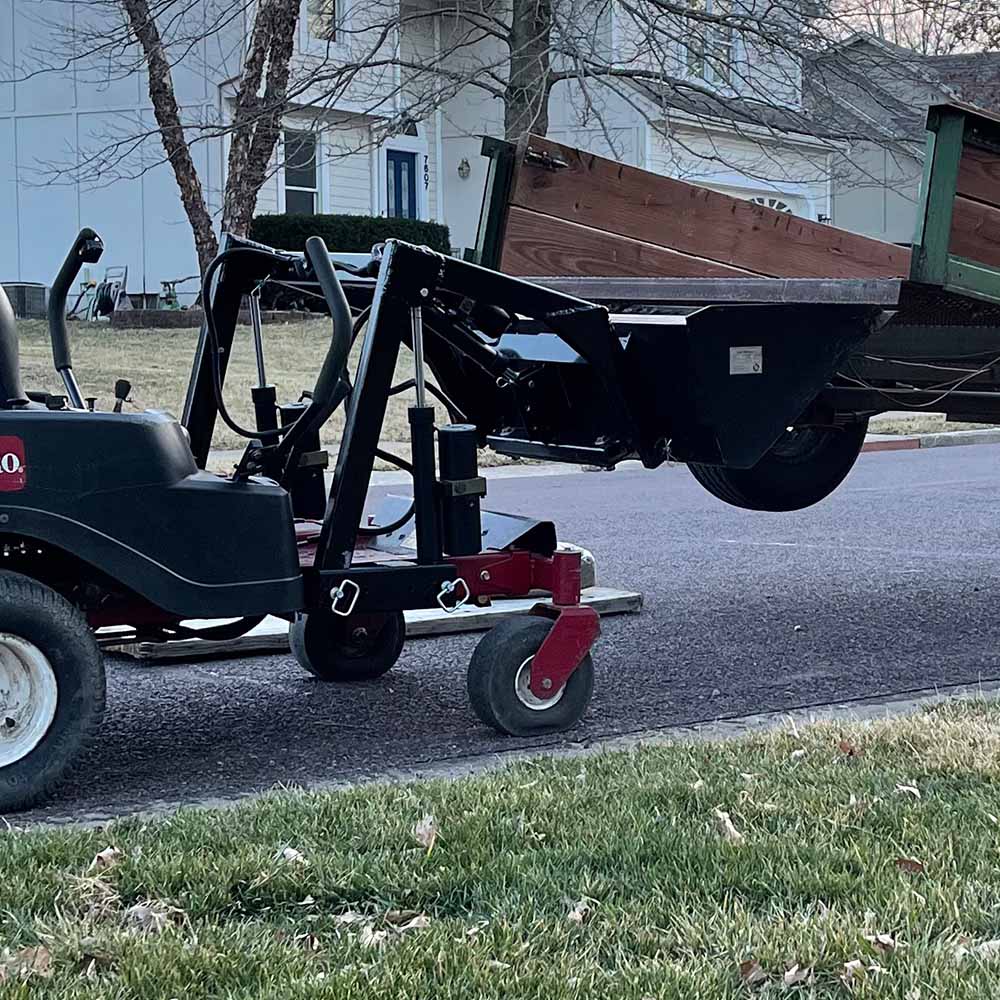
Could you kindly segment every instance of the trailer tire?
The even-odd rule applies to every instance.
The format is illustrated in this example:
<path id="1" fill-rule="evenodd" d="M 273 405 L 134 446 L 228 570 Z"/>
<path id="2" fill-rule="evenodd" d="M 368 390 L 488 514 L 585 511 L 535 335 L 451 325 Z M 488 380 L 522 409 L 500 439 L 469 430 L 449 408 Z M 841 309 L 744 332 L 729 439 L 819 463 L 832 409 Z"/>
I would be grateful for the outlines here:
<path id="1" fill-rule="evenodd" d="M 843 427 L 833 428 L 804 427 L 788 432 L 750 469 L 739 469 L 689 462 L 689 468 L 699 483 L 720 500 L 737 507 L 756 511 L 785 512 L 806 508 L 824 499 L 838 487 L 852 469 L 861 451 L 867 431 L 867 420 L 861 420 Z"/>
<path id="2" fill-rule="evenodd" d="M 390 670 L 398 660 L 405 642 L 406 626 L 403 613 L 339 616 L 324 611 L 296 615 L 289 629 L 289 643 L 292 652 L 301 666 L 320 680 L 331 682 L 356 682 L 376 679 Z"/>
<path id="3" fill-rule="evenodd" d="M 65 777 L 79 755 L 98 730 L 104 712 L 106 691 L 103 657 L 85 615 L 54 590 L 25 575 L 0 571 L 0 813 L 26 809 L 45 800 Z"/>
<path id="4" fill-rule="evenodd" d="M 498 624 L 480 640 L 469 663 L 467 677 L 468 693 L 473 710 L 481 721 L 505 734 L 517 736 L 532 736 L 565 731 L 578 723 L 585 713 L 593 694 L 594 670 L 591 654 L 586 655 L 561 690 L 545 701 L 538 700 L 527 688 L 531 660 L 552 628 L 552 622 L 531 616 L 518 616 Z"/>

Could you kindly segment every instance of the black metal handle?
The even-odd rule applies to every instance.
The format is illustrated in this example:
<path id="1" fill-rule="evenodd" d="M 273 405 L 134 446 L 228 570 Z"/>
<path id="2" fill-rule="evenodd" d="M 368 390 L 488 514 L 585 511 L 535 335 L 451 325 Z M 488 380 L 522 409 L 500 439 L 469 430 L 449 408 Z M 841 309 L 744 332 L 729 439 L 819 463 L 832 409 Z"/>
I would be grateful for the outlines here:
<path id="1" fill-rule="evenodd" d="M 91 229 L 85 227 L 80 232 L 56 277 L 50 290 L 47 312 L 54 362 L 57 371 L 62 372 L 72 368 L 71 356 L 65 317 L 67 296 L 84 263 L 95 263 L 100 260 L 104 247 L 99 235 Z"/>

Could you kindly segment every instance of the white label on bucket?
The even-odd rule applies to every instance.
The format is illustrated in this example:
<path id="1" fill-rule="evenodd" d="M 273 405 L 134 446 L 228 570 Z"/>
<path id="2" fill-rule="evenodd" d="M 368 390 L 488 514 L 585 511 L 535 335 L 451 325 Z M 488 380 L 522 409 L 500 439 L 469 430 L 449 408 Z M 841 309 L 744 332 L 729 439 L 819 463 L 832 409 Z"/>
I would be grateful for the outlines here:
<path id="1" fill-rule="evenodd" d="M 763 370 L 762 346 L 752 346 L 748 347 L 729 347 L 729 375 L 761 374 Z"/>

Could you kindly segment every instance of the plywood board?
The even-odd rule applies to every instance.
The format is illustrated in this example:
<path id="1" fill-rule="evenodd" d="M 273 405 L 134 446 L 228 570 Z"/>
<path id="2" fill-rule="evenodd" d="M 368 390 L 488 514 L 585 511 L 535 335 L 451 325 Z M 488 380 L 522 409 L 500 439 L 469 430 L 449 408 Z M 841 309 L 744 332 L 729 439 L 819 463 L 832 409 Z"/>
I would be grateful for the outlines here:
<path id="1" fill-rule="evenodd" d="M 956 189 L 957 194 L 993 205 L 1000 204 L 1000 154 L 965 145 L 962 152 Z"/>
<path id="2" fill-rule="evenodd" d="M 182 639 L 167 643 L 131 643 L 118 647 L 116 651 L 140 660 L 157 661 L 213 657 L 228 657 L 264 653 L 283 653 L 288 651 L 288 623 L 281 619 L 269 617 L 249 633 L 236 639 L 221 641 Z M 538 603 L 552 603 L 548 597 L 540 596 L 535 598 L 500 600 L 485 608 L 468 605 L 450 614 L 437 610 L 405 611 L 408 638 L 437 636 L 474 631 L 484 631 L 506 618 L 527 612 Z M 583 591 L 582 603 L 594 607 L 602 616 L 638 612 L 642 606 L 642 597 L 640 593 L 620 589 L 594 586 Z M 188 622 L 193 628 L 214 623 L 207 622 Z"/>

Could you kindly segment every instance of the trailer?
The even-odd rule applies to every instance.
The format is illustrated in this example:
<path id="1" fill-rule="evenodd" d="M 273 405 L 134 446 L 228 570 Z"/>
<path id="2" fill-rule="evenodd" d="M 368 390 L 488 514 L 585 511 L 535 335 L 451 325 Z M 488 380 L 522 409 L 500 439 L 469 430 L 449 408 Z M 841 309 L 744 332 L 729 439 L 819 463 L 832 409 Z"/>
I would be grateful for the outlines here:
<path id="1" fill-rule="evenodd" d="M 342 260 L 314 236 L 299 254 L 229 237 L 201 282 L 205 315 L 182 419 L 121 410 L 130 387 L 120 380 L 111 412 L 97 412 L 74 378 L 65 314 L 66 294 L 84 262 L 96 263 L 104 247 L 93 230 L 82 231 L 54 284 L 48 310 L 54 360 L 65 396 L 22 389 L 12 312 L 0 294 L 0 810 L 30 805 L 50 793 L 95 731 L 104 709 L 104 677 L 97 632 L 112 625 L 134 642 L 241 636 L 269 613 L 289 620 L 292 650 L 303 667 L 323 680 L 360 681 L 389 671 L 403 651 L 402 612 L 547 591 L 553 600 L 485 635 L 468 664 L 467 685 L 472 710 L 485 725 L 519 736 L 567 730 L 582 718 L 592 695 L 598 614 L 581 602 L 579 553 L 558 552 L 552 522 L 519 523 L 482 511 L 477 446 L 509 455 L 608 467 L 636 458 L 649 468 L 680 461 L 715 495 L 740 507 L 774 511 L 799 509 L 826 497 L 847 475 L 861 448 L 869 416 L 886 408 L 933 406 L 961 419 L 989 420 L 1000 414 L 997 370 L 1000 354 L 1000 120 L 953 104 L 932 109 L 921 226 L 913 252 L 782 218 L 792 270 L 833 260 L 836 276 L 729 273 L 738 266 L 675 246 L 651 256 L 706 275 L 586 275 L 577 254 L 575 273 L 532 280 L 393 240 L 360 261 Z M 258 295 L 268 283 L 304 288 L 326 301 L 333 327 L 312 393 L 281 406 L 266 378 Z M 393 520 L 379 522 L 365 508 L 388 398 L 413 387 L 410 456 L 388 456 L 413 475 L 413 498 Z M 241 427 L 225 405 L 225 380 L 243 297 L 249 296 L 260 379 L 253 391 L 255 426 Z M 232 475 L 219 478 L 204 471 L 219 418 L 249 442 Z M 518 168 L 543 192 L 567 162 L 562 154 L 527 149 Z M 752 253 L 753 242 L 776 246 L 772 217 L 760 214 L 739 240 L 713 238 L 717 254 Z M 342 406 L 347 421 L 328 492 L 318 429 Z M 503 208 L 509 189 L 483 217 L 505 262 Z M 538 213 L 569 239 L 595 240 L 586 226 Z M 411 352 L 414 378 L 392 384 L 402 348 Z M 185 621 L 234 618 L 224 626 L 194 630 Z M 360 363 L 349 371 L 350 348 L 361 338 Z M 696 218 L 712 198 L 690 194 Z M 586 206 L 586 189 L 564 203 Z M 648 203 L 632 219 L 656 215 Z"/>

